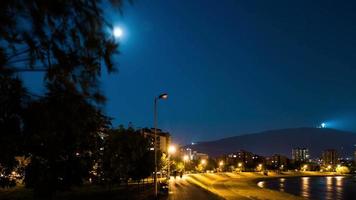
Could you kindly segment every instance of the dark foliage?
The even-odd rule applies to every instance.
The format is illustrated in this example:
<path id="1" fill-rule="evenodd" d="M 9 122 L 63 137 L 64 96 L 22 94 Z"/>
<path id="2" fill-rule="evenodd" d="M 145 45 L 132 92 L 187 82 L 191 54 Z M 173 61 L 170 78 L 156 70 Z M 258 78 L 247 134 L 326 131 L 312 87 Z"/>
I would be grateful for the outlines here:
<path id="1" fill-rule="evenodd" d="M 0 139 L 0 174 L 7 175 L 13 170 L 17 163 L 14 156 L 21 154 L 21 150 L 18 145 L 22 142 L 21 138 L 22 130 L 22 115 L 26 99 L 25 90 L 22 85 L 21 81 L 10 73 L 0 73 Z"/>
<path id="2" fill-rule="evenodd" d="M 145 137 L 138 132 L 130 128 L 128 129 L 120 128 L 118 129 L 114 129 L 111 131 L 106 139 L 104 151 L 103 162 L 103 168 L 102 175 L 108 184 L 118 183 L 122 182 L 126 182 L 130 178 L 137 181 L 146 178 L 151 175 L 151 174 L 154 169 L 154 155 L 153 151 L 150 151 L 150 146 L 149 139 Z"/>
<path id="3" fill-rule="evenodd" d="M 73 185 L 78 185 L 82 184 L 84 178 L 87 177 L 99 150 L 101 138 L 99 134 L 109 123 L 108 119 L 102 115 L 100 111 L 88 103 L 80 94 L 74 93 L 68 90 L 63 90 L 60 86 L 52 85 L 49 88 L 49 93 L 43 98 L 30 104 L 24 116 L 24 131 L 26 144 L 25 149 L 28 154 L 31 158 L 31 162 L 27 169 L 25 180 L 26 186 L 35 188 L 35 190 L 50 192 L 56 189 L 66 189 Z"/>
<path id="4" fill-rule="evenodd" d="M 3 69 L 9 69 L 15 71 L 35 71 L 42 70 L 46 72 L 46 79 L 51 83 L 55 82 L 65 87 L 74 88 L 81 92 L 85 96 L 90 97 L 98 101 L 103 101 L 104 97 L 100 93 L 97 88 L 98 78 L 104 66 L 110 72 L 115 69 L 112 57 L 117 51 L 118 45 L 110 32 L 111 26 L 104 18 L 102 7 L 103 4 L 112 3 L 112 7 L 120 9 L 122 5 L 122 0 L 112 0 L 103 2 L 96 0 L 74 0 L 70 1 L 56 0 L 47 1 L 45 0 L 2 0 L 0 8 L 0 71 Z"/>

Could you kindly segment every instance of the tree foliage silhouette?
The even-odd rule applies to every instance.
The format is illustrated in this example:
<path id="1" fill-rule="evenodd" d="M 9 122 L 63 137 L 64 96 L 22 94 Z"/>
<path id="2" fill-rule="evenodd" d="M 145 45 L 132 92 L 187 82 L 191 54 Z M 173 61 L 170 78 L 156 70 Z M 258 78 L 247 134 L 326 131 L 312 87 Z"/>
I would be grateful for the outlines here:
<path id="1" fill-rule="evenodd" d="M 50 195 L 55 189 L 66 189 L 73 185 L 79 185 L 83 183 L 84 178 L 88 176 L 100 147 L 100 143 L 101 139 L 99 134 L 101 130 L 109 125 L 109 121 L 100 111 L 90 104 L 80 95 L 55 85 L 50 85 L 49 93 L 44 97 L 30 104 L 24 116 L 25 150 L 31 158 L 31 162 L 26 172 L 25 182 L 28 187 L 33 187 L 36 193 L 41 194 Z"/>
<path id="2" fill-rule="evenodd" d="M 150 151 L 150 144 L 149 139 L 140 134 L 140 132 L 131 128 L 126 129 L 121 127 L 117 129 L 112 129 L 109 133 L 106 139 L 104 151 L 103 162 L 103 171 L 104 179 L 107 180 L 107 184 L 112 184 L 116 183 L 127 182 L 129 178 L 138 181 L 147 177 L 151 175 L 151 173 L 154 169 L 154 164 L 153 159 L 154 154 L 153 151 Z"/>
<path id="3" fill-rule="evenodd" d="M 10 174 L 15 167 L 17 163 L 15 159 L 15 156 L 21 155 L 21 149 L 19 145 L 22 143 L 22 117 L 26 100 L 26 92 L 22 85 L 21 81 L 11 73 L 0 73 L 0 140 L 0 173 L 6 176 Z M 2 176 L 1 179 L 5 179 Z"/>
<path id="4" fill-rule="evenodd" d="M 97 87 L 98 78 L 104 66 L 110 72 L 114 71 L 115 67 L 112 56 L 118 52 L 118 45 L 111 33 L 112 26 L 109 22 L 105 20 L 102 7 L 109 2 L 114 8 L 121 9 L 123 2 L 120 0 L 112 0 L 103 2 L 99 0 L 74 0 L 70 1 L 54 0 L 49 1 L 37 0 L 2 0 L 0 10 L 0 71 L 7 69 L 15 71 L 45 71 L 47 82 L 56 82 L 64 87 L 74 88 L 87 97 L 93 98 L 97 101 L 103 101 L 104 99 Z"/>
<path id="5" fill-rule="evenodd" d="M 74 0 L 70 1 L 56 0 L 47 1 L 43 0 L 2 0 L 0 8 L 0 69 L 1 103 L 6 102 L 1 106 L 0 127 L 1 150 L 10 153 L 5 155 L 1 153 L 0 159 L 1 167 L 9 171 L 13 165 L 12 158 L 23 147 L 27 156 L 31 157 L 31 162 L 27 169 L 25 181 L 27 185 L 41 191 L 44 196 L 49 195 L 57 188 L 67 188 L 74 184 L 80 184 L 92 166 L 92 161 L 98 149 L 99 132 L 107 125 L 108 120 L 97 107 L 97 103 L 103 103 L 106 99 L 101 93 L 99 87 L 99 81 L 101 73 L 105 68 L 110 72 L 116 71 L 113 55 L 118 54 L 118 44 L 111 33 L 112 25 L 104 19 L 103 6 L 109 6 L 121 10 L 123 2 L 119 0 L 102 1 L 98 0 Z M 21 104 L 26 93 L 19 80 L 13 77 L 13 74 L 21 71 L 41 71 L 45 72 L 46 95 L 29 103 L 24 113 Z M 23 134 L 21 140 L 16 137 Z"/>

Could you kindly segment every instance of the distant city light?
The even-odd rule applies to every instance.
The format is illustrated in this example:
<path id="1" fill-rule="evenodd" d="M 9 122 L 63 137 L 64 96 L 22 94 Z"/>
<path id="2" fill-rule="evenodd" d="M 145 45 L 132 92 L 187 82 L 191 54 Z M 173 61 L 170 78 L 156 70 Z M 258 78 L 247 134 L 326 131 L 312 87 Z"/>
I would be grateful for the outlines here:
<path id="1" fill-rule="evenodd" d="M 193 142 L 191 142 L 191 145 L 195 145 L 195 143 Z"/>
<path id="2" fill-rule="evenodd" d="M 321 123 L 321 128 L 326 128 L 326 123 Z"/>

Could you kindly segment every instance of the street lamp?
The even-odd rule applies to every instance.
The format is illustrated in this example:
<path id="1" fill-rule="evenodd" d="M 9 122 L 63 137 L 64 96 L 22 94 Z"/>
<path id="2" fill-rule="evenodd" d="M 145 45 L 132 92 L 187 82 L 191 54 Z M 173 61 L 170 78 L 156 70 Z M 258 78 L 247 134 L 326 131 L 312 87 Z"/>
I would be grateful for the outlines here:
<path id="1" fill-rule="evenodd" d="M 176 147 L 172 145 L 170 145 L 168 149 L 168 153 L 170 154 L 174 154 L 176 151 Z"/>
<path id="2" fill-rule="evenodd" d="M 205 165 L 206 164 L 206 160 L 204 159 L 202 159 L 201 162 L 202 165 Z"/>
<path id="3" fill-rule="evenodd" d="M 222 161 L 219 162 L 219 167 L 222 172 L 223 170 L 223 168 L 224 162 Z"/>
<path id="4" fill-rule="evenodd" d="M 166 99 L 168 98 L 168 94 L 164 93 L 160 95 L 156 97 L 155 96 L 154 103 L 154 162 L 155 168 L 154 179 L 155 195 L 156 199 L 158 194 L 157 177 L 157 103 L 159 99 Z"/>
<path id="5" fill-rule="evenodd" d="M 243 163 L 241 162 L 238 163 L 238 168 L 239 172 L 242 172 L 242 169 Z"/>
<path id="6" fill-rule="evenodd" d="M 172 153 L 173 155 L 176 151 L 176 147 L 172 145 L 171 144 L 168 148 L 168 165 L 167 169 L 168 173 L 167 171 L 168 179 L 169 180 L 170 178 L 170 157 Z"/>
<path id="7" fill-rule="evenodd" d="M 219 166 L 223 166 L 224 164 L 223 160 L 222 162 L 221 160 L 219 163 Z"/>
<path id="8" fill-rule="evenodd" d="M 332 167 L 331 165 L 328 165 L 327 169 L 330 171 Z"/>
<path id="9" fill-rule="evenodd" d="M 186 170 L 186 163 L 189 159 L 189 156 L 188 155 L 184 155 L 183 157 L 184 167 L 184 173 Z"/>

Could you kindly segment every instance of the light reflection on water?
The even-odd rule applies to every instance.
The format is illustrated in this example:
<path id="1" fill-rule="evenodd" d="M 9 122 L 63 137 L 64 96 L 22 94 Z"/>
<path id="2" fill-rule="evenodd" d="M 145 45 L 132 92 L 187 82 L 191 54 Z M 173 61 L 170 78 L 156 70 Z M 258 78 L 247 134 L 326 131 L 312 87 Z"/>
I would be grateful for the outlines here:
<path id="1" fill-rule="evenodd" d="M 326 179 L 326 200 L 332 200 L 333 188 L 333 183 L 332 181 L 333 177 L 325 177 Z"/>
<path id="2" fill-rule="evenodd" d="M 310 197 L 310 193 L 309 189 L 310 191 L 309 182 L 309 177 L 302 177 L 301 180 L 302 180 L 302 184 L 301 195 L 302 196 L 306 198 L 309 198 Z"/>
<path id="3" fill-rule="evenodd" d="M 259 187 L 272 189 L 297 195 L 301 196 L 306 199 L 311 200 L 335 200 L 352 199 L 356 199 L 356 177 L 352 178 L 352 177 L 337 176 L 333 177 L 329 176 L 330 177 L 310 177 L 288 178 L 282 178 L 265 181 L 260 181 L 258 184 Z"/>
<path id="4" fill-rule="evenodd" d="M 280 183 L 280 191 L 284 192 L 284 186 L 285 178 L 281 178 L 279 179 Z"/>
<path id="5" fill-rule="evenodd" d="M 262 188 L 264 188 L 264 183 L 266 182 L 263 181 L 261 181 L 257 183 L 258 186 Z"/>
<path id="6" fill-rule="evenodd" d="M 337 180 L 336 181 L 336 192 L 337 190 L 336 194 L 336 198 L 338 199 L 341 199 L 343 195 L 343 178 L 345 177 L 339 176 L 334 178 Z"/>

